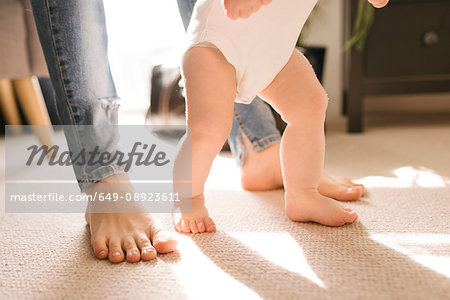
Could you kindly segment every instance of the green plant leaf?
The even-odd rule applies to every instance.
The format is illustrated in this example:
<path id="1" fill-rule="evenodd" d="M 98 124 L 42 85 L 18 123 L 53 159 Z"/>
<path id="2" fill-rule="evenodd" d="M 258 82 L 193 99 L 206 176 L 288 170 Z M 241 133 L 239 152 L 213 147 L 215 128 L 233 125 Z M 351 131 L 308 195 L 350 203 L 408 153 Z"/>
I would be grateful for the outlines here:
<path id="1" fill-rule="evenodd" d="M 357 10 L 356 16 L 351 38 L 343 45 L 343 50 L 346 51 L 354 46 L 359 51 L 363 50 L 371 27 L 373 23 L 375 10 L 373 6 L 366 0 L 359 0 Z"/>

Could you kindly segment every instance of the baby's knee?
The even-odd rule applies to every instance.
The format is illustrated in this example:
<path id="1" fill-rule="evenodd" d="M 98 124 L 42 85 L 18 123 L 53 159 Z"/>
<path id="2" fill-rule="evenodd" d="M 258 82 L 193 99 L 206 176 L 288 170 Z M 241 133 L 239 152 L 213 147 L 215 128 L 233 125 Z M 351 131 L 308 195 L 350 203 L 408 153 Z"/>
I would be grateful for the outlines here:
<path id="1" fill-rule="evenodd" d="M 300 100 L 304 102 L 299 109 L 303 109 L 305 113 L 314 117 L 314 118 L 318 118 L 325 117 L 326 112 L 328 105 L 329 99 L 328 95 L 324 89 L 320 84 L 319 86 L 313 89 L 308 96 L 303 98 L 304 99 Z"/>
<path id="2" fill-rule="evenodd" d="M 311 95 L 307 101 L 308 101 L 308 108 L 309 108 L 311 112 L 316 113 L 323 114 L 326 112 L 328 105 L 329 99 L 328 95 L 324 89 L 320 84 L 319 86 L 314 89 L 311 93 Z"/>
<path id="3" fill-rule="evenodd" d="M 293 123 L 299 118 L 303 119 L 307 116 L 316 119 L 324 119 L 328 105 L 329 99 L 327 94 L 321 85 L 308 93 L 298 98 L 298 101 L 293 101 L 291 107 L 287 111 L 282 114 L 284 121 L 289 124 Z"/>

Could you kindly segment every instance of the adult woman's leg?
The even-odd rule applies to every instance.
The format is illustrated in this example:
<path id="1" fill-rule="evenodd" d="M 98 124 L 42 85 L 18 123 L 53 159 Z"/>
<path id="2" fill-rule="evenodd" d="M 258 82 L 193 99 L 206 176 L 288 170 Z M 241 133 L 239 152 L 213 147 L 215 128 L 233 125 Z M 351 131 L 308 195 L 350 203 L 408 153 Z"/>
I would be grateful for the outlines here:
<path id="1" fill-rule="evenodd" d="M 107 39 L 102 1 L 84 1 L 32 0 L 33 10 L 41 42 L 56 95 L 58 112 L 63 125 L 72 125 L 64 127 L 67 141 L 71 151 L 79 154 L 82 150 L 91 151 L 98 147 L 99 152 L 108 152 L 113 154 L 116 149 L 118 140 L 117 124 L 118 120 L 118 98 L 110 71 L 107 54 Z M 73 164 L 74 170 L 82 192 L 97 181 L 112 175 L 123 172 L 123 167 L 113 162 L 103 167 L 98 164 Z M 85 125 L 99 125 L 98 127 Z"/>
<path id="2" fill-rule="evenodd" d="M 102 0 L 32 0 L 33 12 L 50 74 L 56 94 L 58 113 L 64 126 L 65 135 L 70 151 L 76 155 L 83 152 L 88 153 L 94 150 L 98 153 L 108 152 L 113 155 L 117 151 L 118 135 L 118 99 L 111 74 L 107 54 L 107 38 L 104 9 Z M 122 261 L 126 255 L 128 262 L 154 258 L 156 254 L 155 248 L 161 253 L 175 250 L 176 243 L 154 218 L 150 214 L 142 213 L 136 214 L 106 213 L 86 213 L 86 219 L 90 225 L 91 240 L 95 255 L 99 258 L 108 258 L 113 262 Z M 128 177 L 123 172 L 123 167 L 114 161 L 106 165 L 92 163 L 72 164 L 81 190 L 89 193 L 101 188 L 107 192 L 115 192 L 115 185 L 107 182 L 115 180 L 127 181 Z M 122 184 L 121 188 L 133 192 L 131 184 Z M 90 202 L 89 211 L 95 212 Z M 97 184 L 101 181 L 107 184 Z"/>
<path id="3" fill-rule="evenodd" d="M 243 188 L 249 190 L 269 190 L 283 187 L 283 180 L 281 171 L 280 156 L 280 145 L 281 135 L 277 128 L 273 114 L 268 104 L 257 96 L 249 105 L 245 104 L 235 103 L 234 108 L 234 118 L 231 132 L 228 138 L 228 142 L 234 157 L 241 170 L 241 183 Z M 324 195 L 339 200 L 355 200 L 364 195 L 365 190 L 362 185 L 354 184 L 349 178 L 343 177 L 334 177 L 324 173 L 320 179 L 319 192 Z M 185 30 L 187 28 L 191 17 L 196 0 L 178 0 L 178 6 Z"/>

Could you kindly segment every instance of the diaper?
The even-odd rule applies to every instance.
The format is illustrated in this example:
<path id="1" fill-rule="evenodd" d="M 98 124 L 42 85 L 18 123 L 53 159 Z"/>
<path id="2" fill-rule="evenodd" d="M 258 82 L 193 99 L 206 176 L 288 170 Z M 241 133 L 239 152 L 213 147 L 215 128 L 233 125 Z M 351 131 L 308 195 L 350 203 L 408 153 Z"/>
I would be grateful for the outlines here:
<path id="1" fill-rule="evenodd" d="M 259 11 L 253 14 L 247 19 L 232 20 L 226 16 L 220 0 L 198 0 L 194 8 L 193 14 L 187 31 L 188 41 L 187 49 L 196 46 L 217 47 L 227 60 L 236 70 L 237 91 L 236 102 L 245 103 L 250 103 L 258 93 L 265 89 L 288 62 L 294 49 L 300 32 L 307 18 L 318 0 L 273 0 L 269 5 L 261 7 Z"/>

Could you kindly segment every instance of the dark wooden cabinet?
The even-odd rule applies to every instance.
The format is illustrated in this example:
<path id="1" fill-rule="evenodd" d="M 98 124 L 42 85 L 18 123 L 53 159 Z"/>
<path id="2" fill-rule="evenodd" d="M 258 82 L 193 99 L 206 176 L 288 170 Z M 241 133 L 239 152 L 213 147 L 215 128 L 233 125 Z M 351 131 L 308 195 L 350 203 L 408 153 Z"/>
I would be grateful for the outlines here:
<path id="1" fill-rule="evenodd" d="M 450 92 L 450 0 L 391 0 L 386 7 L 376 10 L 374 22 L 369 34 L 364 51 L 353 49 L 346 54 L 345 88 L 344 103 L 346 112 L 348 116 L 348 132 L 363 132 L 364 97 L 368 95 Z M 346 17 L 350 22 L 346 21 L 345 30 L 346 39 L 350 36 L 351 28 L 356 14 L 357 0 L 348 0 L 345 7 Z"/>

